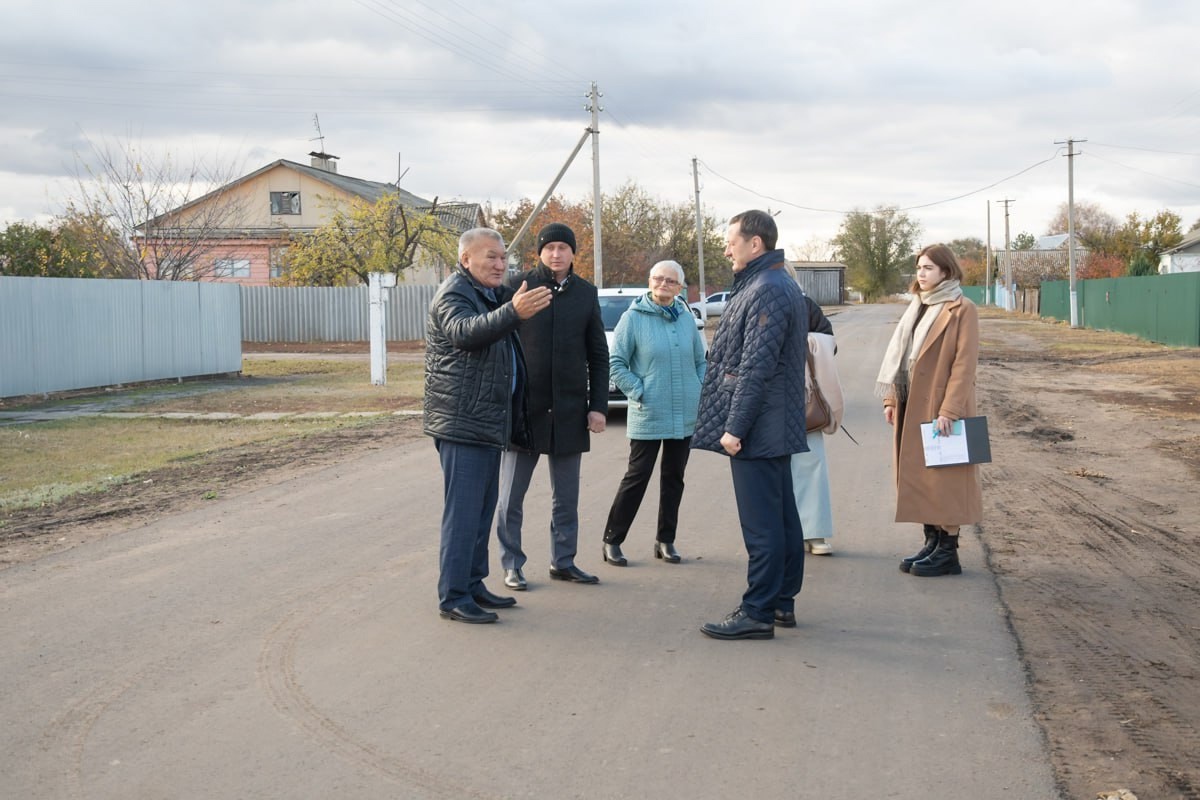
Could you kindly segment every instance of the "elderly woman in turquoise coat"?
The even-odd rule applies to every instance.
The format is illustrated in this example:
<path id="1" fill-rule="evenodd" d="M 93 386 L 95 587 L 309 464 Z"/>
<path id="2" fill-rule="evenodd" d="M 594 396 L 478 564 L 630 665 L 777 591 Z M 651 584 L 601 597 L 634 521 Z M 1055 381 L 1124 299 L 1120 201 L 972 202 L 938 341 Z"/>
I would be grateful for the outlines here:
<path id="1" fill-rule="evenodd" d="M 680 563 L 681 557 L 675 547 L 679 510 L 684 488 L 684 476 L 696 420 L 701 385 L 705 369 L 705 343 L 686 304 L 677 296 L 685 281 L 682 267 L 676 261 L 659 261 L 650 270 L 648 292 L 637 298 L 618 322 L 610 355 L 610 378 L 628 398 L 627 436 L 630 440 L 630 453 L 627 471 L 621 481 L 610 510 L 604 532 L 603 556 L 606 563 L 623 567 L 629 563 L 621 548 L 642 502 L 660 449 L 662 453 L 659 507 L 654 557 L 668 563 Z"/>

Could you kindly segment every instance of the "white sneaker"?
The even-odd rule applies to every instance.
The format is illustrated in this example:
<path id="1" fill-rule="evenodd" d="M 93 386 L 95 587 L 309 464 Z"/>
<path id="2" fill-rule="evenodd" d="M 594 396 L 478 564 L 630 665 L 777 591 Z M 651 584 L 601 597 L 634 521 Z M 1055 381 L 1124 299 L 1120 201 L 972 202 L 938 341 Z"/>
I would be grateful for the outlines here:
<path id="1" fill-rule="evenodd" d="M 807 551 L 814 555 L 832 555 L 832 548 L 825 538 L 814 538 L 805 540 L 805 546 Z"/>

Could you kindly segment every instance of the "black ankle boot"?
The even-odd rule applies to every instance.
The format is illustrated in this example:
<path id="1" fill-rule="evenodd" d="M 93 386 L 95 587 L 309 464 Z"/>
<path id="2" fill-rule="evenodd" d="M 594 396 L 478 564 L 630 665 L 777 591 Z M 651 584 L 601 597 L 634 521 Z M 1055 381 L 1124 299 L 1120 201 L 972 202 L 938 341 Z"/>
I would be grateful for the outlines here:
<path id="1" fill-rule="evenodd" d="M 628 562 L 621 549 L 619 544 L 611 543 L 605 543 L 603 547 L 603 560 L 607 563 L 621 567 L 627 566 Z"/>
<path id="2" fill-rule="evenodd" d="M 958 546 L 958 534 L 951 535 L 944 531 L 939 530 L 937 547 L 928 557 L 912 564 L 910 574 L 916 576 L 925 577 L 961 574 L 962 571 L 957 552 Z"/>
<path id="3" fill-rule="evenodd" d="M 924 530 L 925 538 L 924 545 L 917 553 L 903 559 L 900 563 L 899 567 L 900 571 L 908 573 L 912 565 L 916 562 L 924 559 L 930 555 L 937 546 L 938 538 L 938 528 L 930 524 L 924 524 Z"/>

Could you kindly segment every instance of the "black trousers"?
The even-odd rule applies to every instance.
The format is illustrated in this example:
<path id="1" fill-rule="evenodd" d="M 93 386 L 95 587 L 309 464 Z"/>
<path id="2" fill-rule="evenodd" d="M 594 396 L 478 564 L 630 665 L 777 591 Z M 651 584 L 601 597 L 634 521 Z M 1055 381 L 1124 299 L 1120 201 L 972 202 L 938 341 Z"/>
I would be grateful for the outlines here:
<path id="1" fill-rule="evenodd" d="M 651 477 L 660 446 L 662 450 L 660 473 L 660 491 L 657 541 L 671 543 L 675 541 L 679 510 L 684 488 L 684 474 L 689 456 L 691 436 L 683 439 L 653 440 L 630 440 L 630 455 L 627 470 L 619 486 L 610 511 L 604 533 L 604 543 L 615 544 L 623 543 L 639 509 Z"/>

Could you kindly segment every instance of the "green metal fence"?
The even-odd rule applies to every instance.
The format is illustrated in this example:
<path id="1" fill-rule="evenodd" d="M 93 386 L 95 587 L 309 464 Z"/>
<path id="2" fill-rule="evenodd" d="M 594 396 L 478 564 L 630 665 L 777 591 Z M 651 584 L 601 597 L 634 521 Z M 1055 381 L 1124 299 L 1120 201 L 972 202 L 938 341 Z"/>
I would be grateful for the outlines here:
<path id="1" fill-rule="evenodd" d="M 1088 328 L 1124 332 L 1152 341 L 1175 346 L 1200 347 L 1200 272 L 1171 275 L 1114 278 L 1079 281 L 1077 287 L 1080 306 L 1080 324 Z M 1065 281 L 1042 283 L 1040 316 L 1069 321 L 1069 283 Z"/>
<path id="2" fill-rule="evenodd" d="M 982 286 L 962 286 L 961 288 L 964 296 L 978 306 L 984 306 L 985 292 L 986 287 Z"/>

